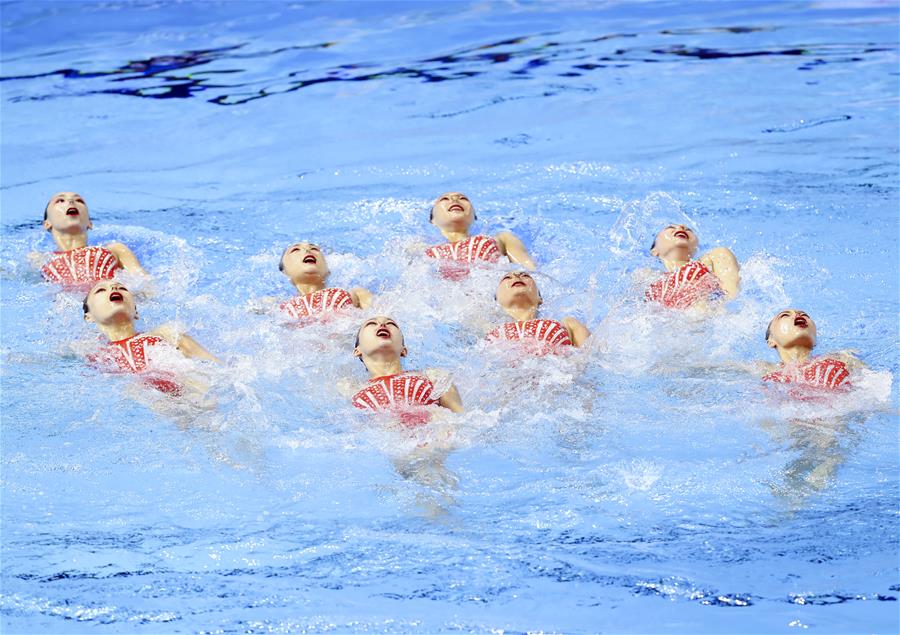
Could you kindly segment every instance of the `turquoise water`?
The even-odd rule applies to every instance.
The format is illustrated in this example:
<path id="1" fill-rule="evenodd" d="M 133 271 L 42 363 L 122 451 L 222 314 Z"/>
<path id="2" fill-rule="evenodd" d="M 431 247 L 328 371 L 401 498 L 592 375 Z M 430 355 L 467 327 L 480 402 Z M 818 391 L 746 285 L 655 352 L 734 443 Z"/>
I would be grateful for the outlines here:
<path id="1" fill-rule="evenodd" d="M 543 3 L 7 2 L 2 4 L 2 426 L 2 630 L 9 633 L 530 632 L 898 632 L 898 369 L 898 6 L 892 2 L 690 3 Z M 121 239 L 155 277 L 138 299 L 145 328 L 175 319 L 227 363 L 205 370 L 218 406 L 201 411 L 162 404 L 123 377 L 96 374 L 80 357 L 96 335 L 81 319 L 81 298 L 42 284 L 27 255 L 53 248 L 38 222 L 49 194 L 67 188 L 84 194 L 94 218 L 93 244 Z M 410 368 L 440 367 L 452 372 L 468 413 L 411 437 L 374 424 L 350 409 L 345 386 L 365 378 L 350 353 L 357 319 L 309 329 L 287 329 L 247 309 L 250 299 L 292 294 L 276 266 L 283 246 L 305 237 L 326 246 L 335 284 L 367 286 L 406 332 Z M 538 260 L 546 316 L 576 315 L 595 333 L 587 350 L 566 359 L 514 360 L 481 347 L 479 324 L 501 320 L 490 298 L 500 272 L 487 270 L 450 286 L 414 255 L 417 244 L 438 241 L 426 215 L 431 198 L 450 188 L 467 192 L 479 213 L 479 231 L 512 230 Z M 642 304 L 630 272 L 655 265 L 646 253 L 655 230 L 676 219 L 696 227 L 703 249 L 728 245 L 743 265 L 741 299 L 705 320 L 658 314 Z M 820 351 L 854 348 L 870 368 L 851 395 L 823 404 L 798 404 L 761 390 L 759 379 L 732 363 L 774 358 L 762 339 L 768 318 L 789 304 L 808 310 L 818 323 Z M 408 458 L 416 442 L 451 436 L 445 457 Z"/>

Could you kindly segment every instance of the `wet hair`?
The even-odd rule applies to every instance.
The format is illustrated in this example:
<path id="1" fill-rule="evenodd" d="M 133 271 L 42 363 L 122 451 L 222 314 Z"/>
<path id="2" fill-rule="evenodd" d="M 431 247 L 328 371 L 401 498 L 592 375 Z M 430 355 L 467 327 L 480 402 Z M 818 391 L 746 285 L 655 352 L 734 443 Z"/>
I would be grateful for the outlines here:
<path id="1" fill-rule="evenodd" d="M 89 293 L 84 296 L 82 307 L 83 305 L 83 312 L 85 316 L 89 313 L 89 308 L 88 303 Z"/>

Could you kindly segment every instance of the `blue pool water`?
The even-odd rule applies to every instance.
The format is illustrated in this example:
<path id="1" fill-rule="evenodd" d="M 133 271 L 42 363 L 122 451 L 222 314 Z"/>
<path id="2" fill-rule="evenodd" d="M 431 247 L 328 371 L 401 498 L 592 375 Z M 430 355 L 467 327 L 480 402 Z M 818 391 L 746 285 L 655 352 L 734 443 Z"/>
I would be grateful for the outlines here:
<path id="1" fill-rule="evenodd" d="M 4 633 L 471 633 L 732 632 L 898 632 L 898 343 L 898 5 L 894 2 L 378 2 L 28 2 L 2 3 L 2 497 L 2 629 Z M 27 254 L 53 248 L 38 222 L 50 193 L 72 189 L 85 195 L 94 219 L 93 244 L 121 239 L 155 277 L 138 297 L 144 326 L 175 320 L 226 361 L 223 369 L 204 369 L 218 407 L 204 411 L 163 403 L 123 377 L 99 375 L 79 357 L 96 335 L 81 319 L 81 300 L 42 283 Z M 282 247 L 304 237 L 326 246 L 335 284 L 367 286 L 405 329 L 412 368 L 439 367 L 452 372 L 468 411 L 411 437 L 368 421 L 349 408 L 346 387 L 365 378 L 350 350 L 357 320 L 292 330 L 248 310 L 248 301 L 291 291 L 276 267 Z M 481 232 L 515 231 L 539 261 L 545 315 L 578 317 L 595 332 L 587 349 L 572 357 L 513 360 L 479 346 L 480 326 L 500 320 L 491 297 L 498 271 L 479 272 L 457 284 L 442 282 L 416 254 L 418 244 L 438 240 L 426 217 L 430 199 L 449 189 L 466 191 L 478 209 Z M 675 219 L 695 226 L 703 248 L 728 245 L 742 262 L 743 294 L 725 310 L 706 318 L 667 316 L 643 306 L 631 272 L 654 264 L 646 252 L 655 229 Z M 766 391 L 740 364 L 774 357 L 762 340 L 767 319 L 786 305 L 806 309 L 819 323 L 820 351 L 855 348 L 869 368 L 851 394 L 826 403 L 796 403 Z M 444 453 L 410 459 L 415 444 L 448 437 Z"/>

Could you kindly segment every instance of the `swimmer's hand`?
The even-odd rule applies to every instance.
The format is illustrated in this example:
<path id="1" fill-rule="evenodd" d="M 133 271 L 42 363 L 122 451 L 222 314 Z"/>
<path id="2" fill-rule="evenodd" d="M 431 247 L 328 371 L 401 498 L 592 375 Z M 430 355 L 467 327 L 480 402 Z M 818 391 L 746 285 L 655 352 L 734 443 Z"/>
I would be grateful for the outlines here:
<path id="1" fill-rule="evenodd" d="M 279 303 L 279 299 L 273 296 L 264 296 L 264 297 L 248 299 L 246 305 L 247 311 L 255 314 L 262 315 L 269 314 L 275 311 Z"/>

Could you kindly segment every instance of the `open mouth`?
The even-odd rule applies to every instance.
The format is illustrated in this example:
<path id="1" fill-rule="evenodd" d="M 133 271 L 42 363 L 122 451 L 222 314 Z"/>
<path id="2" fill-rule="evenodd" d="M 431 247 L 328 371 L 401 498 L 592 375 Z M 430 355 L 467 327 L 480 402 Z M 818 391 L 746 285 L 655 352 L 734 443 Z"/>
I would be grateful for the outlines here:
<path id="1" fill-rule="evenodd" d="M 527 286 L 525 282 L 521 280 L 515 280 L 511 285 L 511 287 L 515 287 L 519 286 L 523 287 Z"/>
<path id="2" fill-rule="evenodd" d="M 66 215 L 69 216 L 79 216 L 79 211 L 76 207 L 71 207 L 66 210 Z"/>
<path id="3" fill-rule="evenodd" d="M 794 325 L 801 328 L 808 328 L 808 321 L 805 317 L 801 316 L 797 316 L 794 320 Z"/>
<path id="4" fill-rule="evenodd" d="M 674 233 L 674 237 L 679 238 L 686 240 L 688 240 L 689 236 L 687 232 L 683 230 L 679 230 Z"/>
<path id="5" fill-rule="evenodd" d="M 120 292 L 116 291 L 115 291 L 111 293 L 110 292 L 109 299 L 111 302 L 120 302 L 124 300 L 123 296 Z"/>
<path id="6" fill-rule="evenodd" d="M 309 254 L 303 258 L 303 263 L 314 264 L 316 264 L 317 260 L 315 256 L 311 254 Z"/>
<path id="7" fill-rule="evenodd" d="M 391 334 L 388 328 L 384 326 L 377 328 L 376 335 L 377 337 L 390 339 Z"/>

